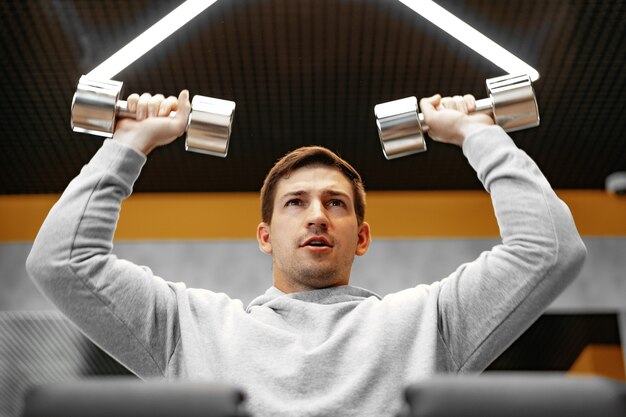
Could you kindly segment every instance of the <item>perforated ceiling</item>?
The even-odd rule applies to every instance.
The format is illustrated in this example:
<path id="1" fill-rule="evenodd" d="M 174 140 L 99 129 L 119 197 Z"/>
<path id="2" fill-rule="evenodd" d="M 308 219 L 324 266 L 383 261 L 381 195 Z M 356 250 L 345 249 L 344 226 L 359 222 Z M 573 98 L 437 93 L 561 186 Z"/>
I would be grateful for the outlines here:
<path id="1" fill-rule="evenodd" d="M 319 144 L 333 149 L 352 162 L 362 173 L 369 189 L 476 189 L 481 187 L 459 149 L 430 142 L 428 153 L 393 161 L 383 159 L 372 110 L 376 103 L 412 95 L 471 93 L 483 97 L 485 79 L 504 72 L 394 0 L 221 0 L 116 77 L 125 82 L 125 92 L 146 91 L 173 94 L 186 87 L 193 93 L 234 100 L 237 105 L 230 152 L 226 160 L 186 153 L 180 141 L 152 154 L 135 191 L 258 191 L 266 171 L 279 156 L 301 145 Z M 539 70 L 542 78 L 535 84 L 542 120 L 541 127 L 512 134 L 516 142 L 534 158 L 556 188 L 603 188 L 606 175 L 626 168 L 626 143 L 624 137 L 624 52 L 626 7 L 623 1 L 519 0 L 447 0 L 438 2 Z M 102 140 L 69 131 L 69 107 L 77 80 L 176 6 L 170 1 L 17 0 L 0 2 L 0 84 L 3 116 L 0 146 L 0 194 L 60 192 L 99 146 Z"/>

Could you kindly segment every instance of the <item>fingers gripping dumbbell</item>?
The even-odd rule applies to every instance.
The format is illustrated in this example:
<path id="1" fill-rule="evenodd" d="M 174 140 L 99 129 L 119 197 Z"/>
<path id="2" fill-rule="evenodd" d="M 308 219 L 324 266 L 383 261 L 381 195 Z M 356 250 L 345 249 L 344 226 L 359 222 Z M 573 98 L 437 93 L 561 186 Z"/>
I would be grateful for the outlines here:
<path id="1" fill-rule="evenodd" d="M 81 76 L 72 102 L 71 119 L 71 126 L 74 131 L 107 137 L 112 137 L 117 117 L 136 118 L 135 113 L 128 110 L 126 101 L 120 99 L 123 83 L 118 81 L 106 80 L 96 80 Z M 186 150 L 222 157 L 227 155 L 235 106 L 235 102 L 197 95 L 192 98 L 192 109 L 187 125 L 185 146 Z"/>
<path id="2" fill-rule="evenodd" d="M 501 77 L 486 79 L 486 86 L 489 97 L 476 101 L 476 112 L 489 112 L 494 118 L 496 123 L 508 132 L 539 126 L 539 114 L 535 95 L 530 78 L 526 75 L 507 75 Z M 428 126 L 424 124 L 424 115 L 418 112 L 417 97 L 410 97 L 376 105 L 374 110 L 380 139 L 384 155 L 388 160 L 422 152 L 427 150 L 424 135 L 428 130 Z"/>

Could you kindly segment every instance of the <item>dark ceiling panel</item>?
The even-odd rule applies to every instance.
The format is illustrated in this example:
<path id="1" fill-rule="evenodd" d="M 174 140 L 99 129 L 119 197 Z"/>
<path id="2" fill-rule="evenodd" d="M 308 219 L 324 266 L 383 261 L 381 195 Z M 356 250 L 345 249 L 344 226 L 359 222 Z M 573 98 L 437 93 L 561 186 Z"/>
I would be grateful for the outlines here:
<path id="1" fill-rule="evenodd" d="M 237 101 L 229 158 L 223 160 L 184 152 L 181 141 L 154 152 L 134 190 L 141 191 L 257 191 L 273 161 L 297 146 L 316 144 L 334 149 L 360 169 L 369 189 L 477 189 L 481 186 L 458 148 L 430 142 L 428 153 L 386 162 L 380 148 L 373 115 L 374 104 L 411 95 L 471 93 L 483 97 L 485 79 L 504 72 L 394 0 L 221 0 L 114 78 L 125 81 L 125 93 L 147 91 L 175 94 L 184 87 L 195 93 Z M 626 145 L 624 139 L 624 52 L 626 9 L 624 1 L 444 0 L 438 2 L 539 70 L 541 78 L 535 85 L 542 121 L 541 127 L 511 134 L 520 147 L 530 153 L 556 188 L 601 189 L 608 174 L 626 169 Z M 78 79 L 175 7 L 171 1 L 14 0 L 0 3 L 0 88 L 3 117 L 0 147 L 0 194 L 60 192 L 99 146 L 101 139 L 70 132 L 68 108 Z"/>

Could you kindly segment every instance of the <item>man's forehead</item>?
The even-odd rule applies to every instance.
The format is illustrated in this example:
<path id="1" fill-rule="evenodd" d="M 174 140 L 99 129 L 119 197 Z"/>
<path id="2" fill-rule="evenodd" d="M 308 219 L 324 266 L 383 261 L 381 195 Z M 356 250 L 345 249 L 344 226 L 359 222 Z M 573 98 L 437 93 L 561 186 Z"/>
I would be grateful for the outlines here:
<path id="1" fill-rule="evenodd" d="M 352 198 L 352 184 L 339 168 L 323 165 L 313 165 L 296 169 L 287 176 L 281 178 L 277 185 L 277 196 L 294 193 L 302 193 L 321 192 L 333 194 L 346 194 Z"/>

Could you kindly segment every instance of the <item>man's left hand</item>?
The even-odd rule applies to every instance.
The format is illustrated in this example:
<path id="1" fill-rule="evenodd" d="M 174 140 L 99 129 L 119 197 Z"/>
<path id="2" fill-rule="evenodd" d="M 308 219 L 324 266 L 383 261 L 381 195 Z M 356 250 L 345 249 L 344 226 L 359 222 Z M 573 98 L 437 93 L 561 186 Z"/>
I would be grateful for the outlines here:
<path id="1" fill-rule="evenodd" d="M 423 98 L 420 102 L 420 108 L 424 116 L 426 125 L 429 126 L 428 134 L 433 140 L 462 146 L 465 138 L 473 132 L 478 130 L 486 126 L 494 124 L 494 120 L 487 114 L 480 112 L 475 114 L 476 102 L 475 98 L 471 95 L 448 97 L 442 98 L 439 94 L 428 98 Z"/>

